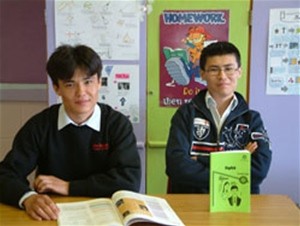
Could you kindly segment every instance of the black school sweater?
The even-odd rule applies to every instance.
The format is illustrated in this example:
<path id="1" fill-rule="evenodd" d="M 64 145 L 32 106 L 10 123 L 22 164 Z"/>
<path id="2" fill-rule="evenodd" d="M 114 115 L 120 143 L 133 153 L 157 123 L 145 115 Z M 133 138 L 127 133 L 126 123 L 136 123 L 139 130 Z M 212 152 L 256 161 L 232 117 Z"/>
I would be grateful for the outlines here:
<path id="1" fill-rule="evenodd" d="M 99 104 L 101 111 L 101 131 L 98 132 L 86 126 L 76 126 L 71 124 L 58 131 L 57 125 L 59 104 L 50 107 L 38 114 L 32 117 L 20 130 L 15 137 L 11 151 L 8 154 L 0 164 L 0 202 L 17 206 L 20 199 L 26 192 L 32 190 L 26 178 L 36 167 L 37 174 L 52 175 L 70 182 L 69 195 L 74 196 L 107 197 L 111 196 L 116 191 L 122 189 L 135 191 L 139 191 L 141 174 L 141 164 L 136 144 L 136 140 L 131 123 L 124 115 L 114 110 L 110 106 L 103 104 Z"/>

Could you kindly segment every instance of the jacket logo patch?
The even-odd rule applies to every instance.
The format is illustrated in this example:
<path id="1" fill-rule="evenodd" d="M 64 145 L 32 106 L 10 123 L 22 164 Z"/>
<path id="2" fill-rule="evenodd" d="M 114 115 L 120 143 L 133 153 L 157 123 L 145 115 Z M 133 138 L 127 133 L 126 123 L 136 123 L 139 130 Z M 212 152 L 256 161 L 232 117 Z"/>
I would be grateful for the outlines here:
<path id="1" fill-rule="evenodd" d="M 193 134 L 194 136 L 197 140 L 201 140 L 205 139 L 208 135 L 210 131 L 210 125 L 209 121 L 201 118 L 194 118 L 194 125 Z"/>
<path id="2" fill-rule="evenodd" d="M 225 127 L 223 132 L 221 133 L 224 135 L 226 143 L 227 149 L 231 149 L 238 148 L 242 149 L 246 144 L 248 135 L 249 135 L 249 125 L 247 124 L 238 124 L 234 127 L 236 128 L 230 127 Z"/>
<path id="3" fill-rule="evenodd" d="M 109 148 L 109 144 L 107 143 L 104 144 L 98 143 L 92 145 L 92 150 L 95 151 L 107 151 Z"/>

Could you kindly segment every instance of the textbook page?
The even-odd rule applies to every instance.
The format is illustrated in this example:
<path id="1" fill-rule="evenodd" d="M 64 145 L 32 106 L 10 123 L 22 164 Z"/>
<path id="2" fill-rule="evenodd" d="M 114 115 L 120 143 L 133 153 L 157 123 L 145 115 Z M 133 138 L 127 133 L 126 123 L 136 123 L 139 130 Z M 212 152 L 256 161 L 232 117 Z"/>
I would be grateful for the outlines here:
<path id="1" fill-rule="evenodd" d="M 112 225 L 116 226 L 120 225 L 121 226 L 123 225 L 121 220 L 114 205 L 113 204 L 110 199 L 102 198 L 100 199 L 96 199 L 84 201 L 64 203 L 58 203 L 57 205 L 60 210 L 58 221 L 58 226 L 68 226 L 97 225 L 108 225 L 106 226 Z"/>
<path id="2" fill-rule="evenodd" d="M 150 222 L 162 224 L 167 225 L 175 225 L 177 226 L 184 225 L 174 211 L 170 206 L 165 199 L 157 197 L 135 193 L 136 192 L 124 191 L 118 191 L 112 196 L 112 200 L 114 204 L 115 204 L 119 211 L 120 217 L 123 218 L 124 225 L 130 225 L 134 223 L 141 222 Z"/>

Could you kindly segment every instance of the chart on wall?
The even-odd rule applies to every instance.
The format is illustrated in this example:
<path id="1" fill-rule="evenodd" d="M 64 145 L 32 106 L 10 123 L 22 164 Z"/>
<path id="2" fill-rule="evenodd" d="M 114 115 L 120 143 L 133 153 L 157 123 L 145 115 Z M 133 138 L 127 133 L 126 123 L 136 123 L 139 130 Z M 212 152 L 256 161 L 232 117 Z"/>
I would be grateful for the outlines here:
<path id="1" fill-rule="evenodd" d="M 115 110 L 117 110 L 121 112 L 125 115 L 134 123 L 139 123 L 139 96 L 137 95 L 139 92 L 139 69 L 138 65 L 104 65 L 102 79 L 102 87 L 99 94 L 99 98 L 101 103 L 105 103 L 114 106 Z"/>
<path id="2" fill-rule="evenodd" d="M 139 60 L 139 33 L 141 16 L 143 16 L 140 5 L 140 1 L 95 1 L 84 0 L 80 1 L 68 0 L 56 0 L 55 2 L 56 46 L 66 43 L 71 44 L 76 44 L 78 43 L 87 44 L 98 52 L 103 60 Z"/>
<path id="3" fill-rule="evenodd" d="M 270 9 L 269 32 L 268 55 L 267 78 L 267 94 L 274 95 L 300 95 L 300 8 L 284 8 L 280 9 Z"/>

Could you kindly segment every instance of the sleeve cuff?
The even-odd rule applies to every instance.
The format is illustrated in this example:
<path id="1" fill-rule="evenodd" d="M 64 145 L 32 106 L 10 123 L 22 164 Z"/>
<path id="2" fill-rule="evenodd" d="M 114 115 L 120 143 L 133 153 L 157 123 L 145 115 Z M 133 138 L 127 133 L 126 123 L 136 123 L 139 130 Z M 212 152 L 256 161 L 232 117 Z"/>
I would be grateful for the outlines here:
<path id="1" fill-rule="evenodd" d="M 24 209 L 23 203 L 25 199 L 31 196 L 32 195 L 34 195 L 38 193 L 34 191 L 30 191 L 28 192 L 27 192 L 23 195 L 19 201 L 19 203 L 18 203 L 20 208 Z"/>

